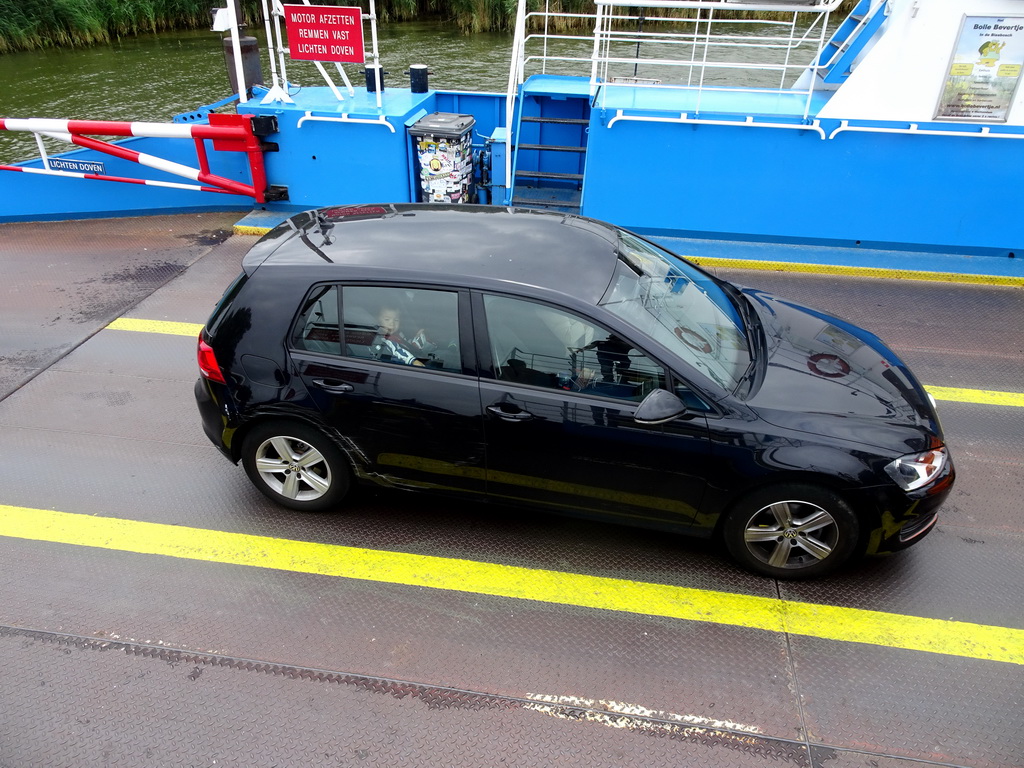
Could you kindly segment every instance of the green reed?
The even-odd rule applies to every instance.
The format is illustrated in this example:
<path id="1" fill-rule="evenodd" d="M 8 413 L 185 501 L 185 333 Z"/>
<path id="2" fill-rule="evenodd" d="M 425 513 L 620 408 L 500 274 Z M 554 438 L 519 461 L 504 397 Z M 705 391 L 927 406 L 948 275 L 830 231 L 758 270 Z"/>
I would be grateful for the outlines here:
<path id="1" fill-rule="evenodd" d="M 222 5 L 225 0 L 0 0 L 0 53 L 56 46 L 75 46 L 102 43 L 121 37 L 172 29 L 193 29 L 210 26 L 210 6 Z M 378 0 L 376 4 L 378 16 L 382 23 L 420 18 L 435 18 L 449 21 L 465 32 L 499 31 L 512 29 L 516 11 L 516 0 Z M 593 7 L 590 0 L 551 0 L 550 9 L 568 13 L 590 13 Z M 259 24 L 262 17 L 261 0 L 241 0 L 243 16 L 250 25 Z M 368 6 L 368 0 L 337 0 L 328 4 Z M 759 18 L 790 18 L 788 13 L 759 12 Z M 847 12 L 856 4 L 856 0 L 846 0 L 841 10 Z M 693 18 L 695 11 L 677 11 L 680 18 Z M 535 7 L 543 8 L 543 0 L 532 0 Z M 727 17 L 729 12 L 716 12 L 717 17 Z M 589 22 L 581 21 L 577 27 L 585 28 Z"/>

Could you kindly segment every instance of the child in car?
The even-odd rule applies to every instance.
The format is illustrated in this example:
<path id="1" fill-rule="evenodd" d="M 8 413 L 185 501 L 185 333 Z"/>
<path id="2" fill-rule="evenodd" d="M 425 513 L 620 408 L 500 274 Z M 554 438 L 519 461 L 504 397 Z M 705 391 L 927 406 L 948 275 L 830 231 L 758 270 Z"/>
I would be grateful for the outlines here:
<path id="1" fill-rule="evenodd" d="M 396 306 L 383 305 L 377 314 L 378 336 L 372 348 L 373 354 L 380 359 L 386 359 L 400 364 L 424 366 L 419 357 L 425 357 L 437 347 L 428 340 L 424 329 L 419 329 L 411 341 L 400 332 L 401 318 L 401 310 Z"/>

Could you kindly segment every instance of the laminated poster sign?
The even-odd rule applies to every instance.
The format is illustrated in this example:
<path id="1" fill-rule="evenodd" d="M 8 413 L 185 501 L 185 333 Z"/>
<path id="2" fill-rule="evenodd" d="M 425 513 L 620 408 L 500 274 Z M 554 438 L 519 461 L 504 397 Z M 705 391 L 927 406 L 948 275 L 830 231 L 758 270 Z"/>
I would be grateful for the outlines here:
<path id="1" fill-rule="evenodd" d="M 1006 121 L 1024 67 L 1024 17 L 986 17 L 966 16 L 963 21 L 936 113 L 935 118 L 987 121 Z"/>
<path id="2" fill-rule="evenodd" d="M 362 19 L 362 10 L 358 7 L 316 6 L 308 5 L 283 5 L 284 15 L 289 47 L 290 57 L 297 60 L 328 61 L 350 63 L 364 63 Z"/>

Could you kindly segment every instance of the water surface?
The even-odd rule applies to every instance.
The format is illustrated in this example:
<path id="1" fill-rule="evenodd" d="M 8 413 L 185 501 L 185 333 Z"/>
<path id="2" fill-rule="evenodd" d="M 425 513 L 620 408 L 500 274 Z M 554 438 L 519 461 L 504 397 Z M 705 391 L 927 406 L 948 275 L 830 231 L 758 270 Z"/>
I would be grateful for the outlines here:
<path id="1" fill-rule="evenodd" d="M 107 45 L 84 48 L 61 48 L 0 55 L 0 81 L 5 84 L 0 102 L 0 116 L 168 122 L 175 115 L 230 96 L 220 33 L 199 30 L 145 35 L 121 39 Z M 384 24 L 378 29 L 380 57 L 386 72 L 385 85 L 407 87 L 409 64 L 426 64 L 431 70 L 431 88 L 504 92 L 507 86 L 512 38 L 508 33 L 461 34 L 452 24 L 427 21 Z M 781 83 L 778 72 L 763 71 L 709 70 L 709 83 L 778 87 Z M 32 135 L 0 132 L 0 162 L 11 162 L 39 155 Z M 659 78 L 665 82 L 686 83 L 687 70 L 643 63 L 635 73 L 633 65 L 619 65 L 608 74 Z M 691 59 L 701 61 L 703 49 L 662 43 L 644 43 L 641 56 L 646 59 Z M 550 55 L 586 58 L 593 48 L 589 38 L 554 40 L 547 49 Z M 312 62 L 288 62 L 289 81 L 303 87 L 324 85 Z M 789 28 L 760 23 L 754 26 L 733 24 L 719 32 L 779 36 Z M 553 61 L 545 65 L 548 72 L 590 75 L 588 63 Z M 782 62 L 786 50 L 777 48 L 756 51 L 763 61 Z M 345 65 L 352 85 L 363 85 L 362 65 Z M 248 31 L 260 38 L 265 80 L 270 81 L 270 70 L 261 29 Z M 620 44 L 611 50 L 613 56 L 632 57 L 636 45 Z M 49 152 L 65 151 L 69 145 L 47 139 Z M 709 60 L 736 53 L 735 49 L 713 51 Z M 529 47 L 528 53 L 541 53 L 539 43 Z M 533 62 L 527 72 L 539 71 L 540 62 Z"/>

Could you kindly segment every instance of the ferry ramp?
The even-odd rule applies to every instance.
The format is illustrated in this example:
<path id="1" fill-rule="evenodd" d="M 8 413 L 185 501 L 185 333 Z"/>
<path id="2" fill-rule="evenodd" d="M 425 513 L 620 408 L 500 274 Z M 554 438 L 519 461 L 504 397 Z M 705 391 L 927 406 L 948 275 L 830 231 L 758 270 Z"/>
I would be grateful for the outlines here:
<path id="1" fill-rule="evenodd" d="M 741 572 L 712 546 L 673 536 L 528 512 L 364 489 L 338 514 L 304 515 L 271 505 L 208 443 L 193 403 L 195 335 L 255 238 L 228 234 L 236 214 L 206 214 L 120 220 L 0 225 L 0 257 L 4 275 L 0 364 L 0 767 L 37 766 L 798 766 L 810 768 L 945 766 L 1008 768 L 1024 765 L 1024 560 L 1020 500 L 1024 495 L 1024 291 L 1016 287 L 867 279 L 827 274 L 723 271 L 727 276 L 821 307 L 876 331 L 896 348 L 940 398 L 940 411 L 960 477 L 935 529 L 923 543 L 897 556 L 867 560 L 823 581 L 783 584 Z"/>

